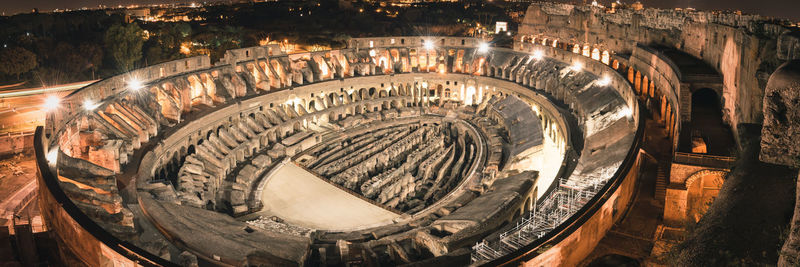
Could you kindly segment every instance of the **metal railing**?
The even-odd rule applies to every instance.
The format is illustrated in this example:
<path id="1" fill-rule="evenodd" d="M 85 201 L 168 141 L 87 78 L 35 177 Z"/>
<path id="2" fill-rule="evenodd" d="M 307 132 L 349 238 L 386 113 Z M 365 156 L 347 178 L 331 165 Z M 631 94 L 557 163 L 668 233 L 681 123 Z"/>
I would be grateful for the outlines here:
<path id="1" fill-rule="evenodd" d="M 709 167 L 729 169 L 735 162 L 735 157 L 727 156 L 720 156 L 714 155 L 693 153 L 679 152 L 675 152 L 673 160 L 674 163 L 693 165 L 704 166 Z"/>

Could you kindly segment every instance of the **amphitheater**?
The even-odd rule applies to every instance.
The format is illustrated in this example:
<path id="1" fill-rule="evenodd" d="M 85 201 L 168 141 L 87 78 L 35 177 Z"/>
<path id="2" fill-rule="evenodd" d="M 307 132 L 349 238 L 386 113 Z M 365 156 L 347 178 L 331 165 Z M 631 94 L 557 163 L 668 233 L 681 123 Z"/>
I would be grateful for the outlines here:
<path id="1" fill-rule="evenodd" d="M 276 45 L 229 50 L 218 63 L 203 55 L 150 66 L 97 82 L 68 96 L 59 110 L 47 114 L 47 124 L 36 131 L 36 149 L 39 168 L 39 203 L 49 228 L 55 232 L 62 257 L 77 265 L 165 266 L 328 265 L 388 266 L 405 264 L 492 265 L 518 264 L 575 266 L 582 261 L 630 206 L 641 167 L 645 120 L 653 120 L 663 127 L 675 152 L 663 171 L 669 174 L 662 189 L 666 229 L 678 228 L 702 214 L 699 204 L 714 198 L 734 158 L 729 148 L 736 143 L 736 124 L 762 121 L 762 92 L 774 63 L 800 56 L 800 44 L 782 28 L 755 16 L 651 9 L 607 11 L 597 7 L 539 3 L 531 5 L 512 49 L 488 46 L 483 40 L 463 37 L 403 36 L 349 39 L 346 49 L 285 55 Z M 692 100 L 698 92 L 710 92 L 721 102 L 719 122 L 727 131 L 705 131 L 694 119 Z"/>

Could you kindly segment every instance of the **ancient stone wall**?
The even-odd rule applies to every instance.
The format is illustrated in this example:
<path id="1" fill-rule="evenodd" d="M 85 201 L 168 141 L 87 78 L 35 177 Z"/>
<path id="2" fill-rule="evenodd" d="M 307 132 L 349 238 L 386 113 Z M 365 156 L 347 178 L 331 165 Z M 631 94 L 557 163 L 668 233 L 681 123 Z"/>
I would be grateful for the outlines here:
<path id="1" fill-rule="evenodd" d="M 527 54 L 498 48 L 488 64 L 484 57 L 461 56 L 479 54 L 460 51 L 455 64 L 447 64 L 436 54 L 452 54 L 445 48 L 428 52 L 424 55 L 395 57 L 392 53 L 406 53 L 418 48 L 400 48 L 387 50 L 367 51 L 340 50 L 338 55 L 346 55 L 342 63 L 336 53 L 262 58 L 265 54 L 254 53 L 254 59 L 238 60 L 190 73 L 181 73 L 148 82 L 139 95 L 132 91 L 103 98 L 100 107 L 79 117 L 48 145 L 60 144 L 62 149 L 89 154 L 89 160 L 119 173 L 131 160 L 138 161 L 133 151 L 144 149 L 148 151 L 141 160 L 135 181 L 145 195 L 141 199 L 161 198 L 166 207 L 178 212 L 175 195 L 145 194 L 159 182 L 150 183 L 160 168 L 175 168 L 192 147 L 195 153 L 214 156 L 217 176 L 225 175 L 232 167 L 250 157 L 266 143 L 274 144 L 277 135 L 294 141 L 293 136 L 308 126 L 306 120 L 328 119 L 344 126 L 346 117 L 357 114 L 356 110 L 380 111 L 397 105 L 389 102 L 396 100 L 426 108 L 435 96 L 460 101 L 471 99 L 479 104 L 496 94 L 512 94 L 534 106 L 548 135 L 560 145 L 567 146 L 572 139 L 561 110 L 554 108 L 545 97 L 530 89 L 539 89 L 566 103 L 577 116 L 583 133 L 592 137 L 593 141 L 613 139 L 613 156 L 604 165 L 615 170 L 631 140 L 632 126 L 639 123 L 639 109 L 637 100 L 626 78 L 605 63 L 590 61 L 579 55 L 555 49 L 545 51 L 551 58 L 533 61 Z M 596 182 L 610 178 L 620 182 L 626 173 L 613 176 L 610 172 L 581 167 L 578 179 Z M 596 205 L 627 206 L 628 200 L 622 197 L 623 201 L 611 203 L 606 199 L 597 200 Z M 274 125 L 274 132 L 255 138 L 266 124 Z M 405 109 L 397 109 L 395 116 L 406 117 L 418 114 Z M 284 150 L 265 152 L 270 155 L 291 156 Z M 195 161 L 183 165 L 186 172 L 195 171 Z M 442 217 L 453 210 L 428 210 Z M 456 164 L 468 164 L 468 156 L 460 155 Z M 473 194 L 469 193 L 453 201 L 468 201 Z M 237 174 L 250 175 L 254 171 L 243 171 L 251 165 L 246 165 Z M 547 190 L 535 189 L 529 194 L 540 196 Z M 569 64 L 583 64 L 583 69 L 570 69 Z M 552 186 L 540 182 L 536 183 L 537 188 L 548 188 Z M 304 254 L 291 256 L 292 260 L 302 261 Z M 225 143 L 229 148 L 236 147 L 229 152 L 216 143 Z M 360 113 L 364 121 L 376 116 Z M 620 191 L 603 191 L 603 195 L 616 194 Z M 250 114 L 271 113 L 267 118 Z M 149 137 L 160 137 L 158 142 L 150 141 Z M 217 189 L 228 185 L 213 183 Z M 351 121 L 348 125 L 357 125 L 360 121 Z M 186 156 L 186 162 L 195 160 Z M 326 68 L 334 73 L 325 73 Z"/>
<path id="2" fill-rule="evenodd" d="M 762 120 L 761 103 L 757 100 L 762 98 L 766 77 L 773 69 L 778 56 L 775 52 L 777 38 L 788 31 L 781 26 L 765 22 L 759 16 L 651 9 L 637 10 L 619 9 L 614 13 L 607 13 L 604 9 L 585 6 L 576 6 L 546 3 L 536 3 L 529 7 L 519 35 L 539 35 L 564 42 L 584 44 L 612 51 L 617 54 L 636 54 L 635 50 L 639 45 L 677 48 L 707 63 L 723 75 L 722 101 L 727 123 L 734 127 L 739 123 L 758 123 Z M 794 51 L 790 41 L 785 41 L 788 50 Z"/>
<path id="3" fill-rule="evenodd" d="M 800 148 L 796 139 L 800 134 L 800 60 L 794 60 L 783 65 L 770 77 L 763 100 L 765 118 L 762 130 L 760 159 L 765 162 L 800 168 Z"/>

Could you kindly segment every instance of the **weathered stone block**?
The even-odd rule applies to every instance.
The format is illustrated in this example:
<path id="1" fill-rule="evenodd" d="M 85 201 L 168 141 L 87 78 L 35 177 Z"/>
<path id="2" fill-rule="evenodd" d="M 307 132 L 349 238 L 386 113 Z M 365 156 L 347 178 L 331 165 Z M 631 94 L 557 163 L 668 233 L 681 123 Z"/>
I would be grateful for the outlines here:
<path id="1" fill-rule="evenodd" d="M 764 94 L 764 121 L 762 131 L 760 160 L 765 162 L 795 167 L 800 167 L 800 147 L 796 139 L 800 134 L 800 60 L 793 60 L 782 65 L 771 75 Z"/>

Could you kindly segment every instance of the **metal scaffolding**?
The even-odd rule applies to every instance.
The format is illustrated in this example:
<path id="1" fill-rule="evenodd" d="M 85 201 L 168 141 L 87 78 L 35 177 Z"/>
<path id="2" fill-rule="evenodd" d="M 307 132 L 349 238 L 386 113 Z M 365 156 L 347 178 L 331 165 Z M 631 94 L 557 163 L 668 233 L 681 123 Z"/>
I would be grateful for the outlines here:
<path id="1" fill-rule="evenodd" d="M 546 197 L 544 201 L 538 202 L 533 210 L 525 214 L 517 221 L 516 226 L 500 234 L 498 240 L 490 241 L 485 239 L 475 245 L 471 257 L 473 263 L 487 262 L 507 254 L 535 241 L 554 229 L 574 214 L 590 200 L 600 189 L 607 180 L 582 177 L 584 178 L 565 180 L 560 178 L 558 188 Z"/>

